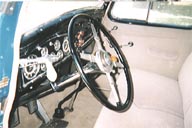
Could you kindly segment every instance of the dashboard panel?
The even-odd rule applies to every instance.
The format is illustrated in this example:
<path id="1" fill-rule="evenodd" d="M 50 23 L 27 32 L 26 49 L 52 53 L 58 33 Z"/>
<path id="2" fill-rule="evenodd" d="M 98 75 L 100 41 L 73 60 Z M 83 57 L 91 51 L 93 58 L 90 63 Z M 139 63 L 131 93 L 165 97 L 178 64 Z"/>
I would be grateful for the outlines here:
<path id="1" fill-rule="evenodd" d="M 45 41 L 39 42 L 38 45 L 30 49 L 30 54 L 26 56 L 22 56 L 21 59 L 22 60 L 28 61 L 29 60 L 33 60 L 35 61 L 28 62 L 23 65 L 20 65 L 21 76 L 23 79 L 22 87 L 25 88 L 31 83 L 31 81 L 35 82 L 36 77 L 42 77 L 46 76 L 46 64 L 44 63 L 35 62 L 37 61 L 35 60 L 41 58 L 39 59 L 48 58 L 53 64 L 54 65 L 59 65 L 58 63 L 61 63 L 63 59 L 64 60 L 70 56 L 70 52 L 69 45 L 68 37 L 66 33 L 62 34 L 57 34 L 49 39 Z M 56 69 L 59 74 L 60 71 L 60 75 L 63 75 L 62 72 L 65 69 L 60 69 L 64 66 L 61 65 L 62 66 L 56 66 Z M 35 88 L 31 86 L 30 86 L 29 88 Z"/>
<path id="2" fill-rule="evenodd" d="M 94 16 L 98 21 L 104 13 L 100 10 L 94 9 L 90 8 L 92 9 L 77 11 L 77 10 L 71 13 L 64 14 L 54 19 L 49 22 L 42 24 L 31 30 L 23 34 L 21 39 L 20 48 L 20 59 L 25 63 L 20 63 L 19 71 L 18 84 L 21 93 L 25 94 L 33 90 L 35 91 L 42 83 L 49 86 L 53 83 L 57 83 L 61 82 L 66 78 L 72 73 L 76 71 L 72 57 L 71 59 L 69 44 L 67 32 L 68 32 L 68 27 L 70 20 L 74 15 L 76 13 L 85 12 L 89 13 Z M 94 42 L 91 47 L 87 47 L 87 42 L 91 42 L 94 40 L 91 32 L 90 25 L 86 19 L 80 19 L 76 25 L 74 29 L 75 39 L 76 46 L 88 53 L 92 52 L 94 46 Z M 47 69 L 46 64 L 41 61 L 45 58 L 48 59 L 56 72 L 57 76 L 55 81 L 49 81 L 47 74 Z"/>

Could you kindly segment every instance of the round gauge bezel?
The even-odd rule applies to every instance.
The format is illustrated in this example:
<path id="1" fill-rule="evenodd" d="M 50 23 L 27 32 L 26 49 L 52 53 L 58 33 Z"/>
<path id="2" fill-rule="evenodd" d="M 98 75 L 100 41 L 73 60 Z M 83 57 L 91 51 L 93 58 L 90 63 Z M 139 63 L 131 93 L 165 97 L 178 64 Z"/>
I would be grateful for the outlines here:
<path id="1" fill-rule="evenodd" d="M 40 69 L 40 65 L 36 62 L 31 62 L 29 63 L 25 66 L 23 72 L 25 73 L 23 73 L 25 78 L 29 80 L 30 80 L 36 77 Z M 37 56 L 33 54 L 29 56 L 28 55 L 28 59 L 33 59 L 37 58 Z M 27 68 L 29 67 L 27 66 L 33 66 L 31 68 L 33 69 L 30 71 L 29 72 Z"/>
<path id="2" fill-rule="evenodd" d="M 55 39 L 54 46 L 55 51 L 59 51 L 61 47 L 61 42 L 57 39 L 56 41 Z"/>
<path id="3" fill-rule="evenodd" d="M 41 50 L 41 56 L 43 57 L 48 55 L 48 51 L 49 52 L 47 47 L 43 47 Z"/>
<path id="4" fill-rule="evenodd" d="M 69 48 L 69 42 L 67 36 L 66 39 L 65 37 L 62 45 L 62 48 L 64 52 L 64 53 L 68 53 L 70 49 Z"/>
<path id="5" fill-rule="evenodd" d="M 58 55 L 60 60 L 61 59 L 64 57 L 64 54 L 62 50 L 59 50 L 57 53 L 57 57 Z"/>

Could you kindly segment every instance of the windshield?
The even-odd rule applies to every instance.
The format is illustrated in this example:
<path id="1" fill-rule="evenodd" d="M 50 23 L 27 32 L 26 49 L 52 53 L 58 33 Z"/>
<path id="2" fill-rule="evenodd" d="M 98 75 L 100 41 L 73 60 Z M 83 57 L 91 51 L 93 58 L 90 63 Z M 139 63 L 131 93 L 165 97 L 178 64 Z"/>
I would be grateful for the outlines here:
<path id="1" fill-rule="evenodd" d="M 154 24 L 158 25 L 171 26 L 188 28 L 192 28 L 192 2 L 128 2 L 122 1 L 120 2 L 115 2 L 113 6 L 112 7 L 110 15 L 113 18 L 119 21 L 130 22 L 134 23 L 134 21 L 135 21 L 147 24 Z"/>

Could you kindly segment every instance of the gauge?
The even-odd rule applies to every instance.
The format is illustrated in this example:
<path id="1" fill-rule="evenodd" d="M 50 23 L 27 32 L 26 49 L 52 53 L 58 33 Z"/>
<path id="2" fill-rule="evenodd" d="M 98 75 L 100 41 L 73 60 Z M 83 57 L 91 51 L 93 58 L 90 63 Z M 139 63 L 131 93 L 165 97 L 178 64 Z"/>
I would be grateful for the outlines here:
<path id="1" fill-rule="evenodd" d="M 61 57 L 57 54 L 59 53 L 51 52 L 50 56 L 48 57 L 50 57 L 50 61 L 53 63 L 58 61 L 60 58 Z M 60 53 L 62 54 L 64 53 Z M 62 55 L 62 56 L 63 56 L 64 55 Z"/>
<path id="2" fill-rule="evenodd" d="M 53 55 L 57 55 L 53 52 L 52 51 L 50 55 L 55 56 Z"/>
<path id="3" fill-rule="evenodd" d="M 40 65 L 36 62 L 29 62 L 31 63 L 27 63 L 24 68 L 24 74 L 25 78 L 29 80 L 35 78 L 37 75 L 39 71 L 40 67 Z M 29 59 L 33 59 L 38 57 L 35 55 L 31 55 L 27 58 Z"/>
<path id="4" fill-rule="evenodd" d="M 41 50 L 41 56 L 43 56 L 43 57 L 48 55 L 48 48 L 47 47 L 43 47 Z"/>
<path id="5" fill-rule="evenodd" d="M 46 65 L 45 64 L 41 64 L 41 69 L 42 71 L 46 71 Z"/>
<path id="6" fill-rule="evenodd" d="M 54 44 L 54 48 L 57 52 L 60 48 L 61 46 L 61 44 L 59 40 L 56 40 Z"/>
<path id="7" fill-rule="evenodd" d="M 57 56 L 60 58 L 58 59 L 62 59 L 64 55 L 62 50 L 59 50 L 57 53 Z"/>
<path id="8" fill-rule="evenodd" d="M 69 52 L 69 42 L 67 38 L 65 38 L 62 45 L 62 48 L 65 53 Z"/>
<path id="9" fill-rule="evenodd" d="M 53 46 L 53 43 L 51 42 L 49 42 L 49 46 Z"/>

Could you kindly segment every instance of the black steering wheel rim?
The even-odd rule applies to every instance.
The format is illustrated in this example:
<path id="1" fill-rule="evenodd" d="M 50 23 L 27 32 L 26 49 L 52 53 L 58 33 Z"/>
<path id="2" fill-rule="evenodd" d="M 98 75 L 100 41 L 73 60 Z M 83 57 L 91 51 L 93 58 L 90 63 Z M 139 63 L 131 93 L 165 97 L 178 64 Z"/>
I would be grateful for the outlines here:
<path id="1" fill-rule="evenodd" d="M 68 33 L 70 50 L 72 57 L 75 63 L 77 69 L 80 74 L 83 81 L 95 97 L 105 106 L 110 109 L 118 112 L 122 112 L 127 110 L 131 105 L 133 100 L 133 87 L 131 75 L 129 68 L 128 63 L 119 46 L 117 42 L 116 41 L 102 24 L 90 16 L 86 14 L 77 14 L 79 15 L 75 15 L 71 20 L 68 27 Z M 109 44 L 115 49 L 115 50 L 118 55 L 119 58 L 124 67 L 125 77 L 126 75 L 127 89 L 127 98 L 123 105 L 118 105 L 116 106 L 105 100 L 96 89 L 94 83 L 90 80 L 89 80 L 87 76 L 83 70 L 83 67 L 80 62 L 80 57 L 79 57 L 75 47 L 74 40 L 74 30 L 73 32 L 75 20 L 76 21 L 79 18 L 83 18 L 87 19 L 91 22 L 96 26 L 99 26 L 100 30 L 109 38 L 112 43 Z"/>

